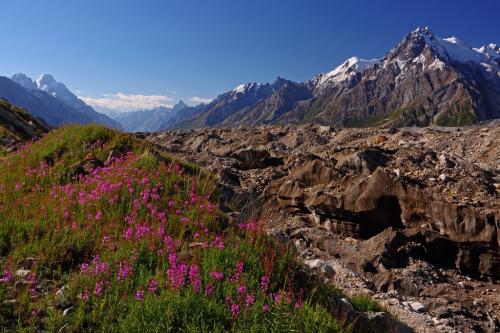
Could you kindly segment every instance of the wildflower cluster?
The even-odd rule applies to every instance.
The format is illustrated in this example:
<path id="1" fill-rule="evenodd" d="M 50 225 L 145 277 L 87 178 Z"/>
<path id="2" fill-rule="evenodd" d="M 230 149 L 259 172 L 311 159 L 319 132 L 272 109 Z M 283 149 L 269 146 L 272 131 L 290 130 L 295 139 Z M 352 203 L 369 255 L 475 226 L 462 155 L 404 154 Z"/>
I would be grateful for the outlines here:
<path id="1" fill-rule="evenodd" d="M 286 325 L 291 329 L 304 331 L 305 318 L 313 312 L 321 313 L 322 327 L 337 327 L 334 320 L 302 299 L 301 292 L 294 282 L 294 266 L 292 253 L 266 236 L 261 221 L 242 222 L 232 225 L 218 212 L 214 187 L 210 177 L 191 172 L 178 163 L 161 159 L 135 143 L 117 141 L 109 130 L 83 127 L 81 131 L 90 133 L 73 147 L 68 147 L 68 133 L 60 130 L 65 141 L 57 143 L 59 148 L 51 148 L 51 157 L 39 160 L 32 156 L 42 156 L 56 133 L 20 151 L 14 156 L 0 162 L 7 172 L 22 169 L 21 176 L 0 177 L 0 221 L 0 240 L 9 238 L 6 246 L 0 250 L 8 256 L 0 265 L 0 297 L 14 297 L 14 287 L 21 278 L 14 275 L 17 262 L 28 255 L 38 259 L 24 279 L 28 286 L 25 296 L 18 294 L 19 299 L 26 298 L 12 315 L 13 320 L 2 324 L 28 326 L 50 331 L 68 324 L 74 331 L 91 330 L 114 331 L 132 330 L 158 331 L 160 327 L 174 327 L 178 330 L 184 330 L 191 325 L 222 331 L 253 327 L 263 329 L 266 322 Z M 76 156 L 85 161 L 93 160 L 79 152 L 82 146 L 91 154 L 109 156 L 104 163 L 95 163 L 82 172 L 81 162 L 72 161 Z M 113 142 L 122 152 L 113 155 L 109 146 Z M 59 291 L 64 286 L 64 298 Z M 60 278 L 54 281 L 55 271 Z M 47 307 L 55 310 L 46 313 Z"/>

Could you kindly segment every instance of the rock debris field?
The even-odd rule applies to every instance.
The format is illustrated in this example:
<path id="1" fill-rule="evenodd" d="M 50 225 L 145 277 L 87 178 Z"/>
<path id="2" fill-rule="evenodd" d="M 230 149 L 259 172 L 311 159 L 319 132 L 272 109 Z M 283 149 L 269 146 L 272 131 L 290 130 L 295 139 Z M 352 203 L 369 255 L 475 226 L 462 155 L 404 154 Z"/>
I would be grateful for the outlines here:
<path id="1" fill-rule="evenodd" d="M 418 332 L 500 332 L 500 125 L 494 123 L 485 126 L 457 128 L 341 129 L 317 125 L 264 126 L 221 129 L 206 129 L 139 134 L 176 157 L 193 162 L 216 174 L 219 180 L 221 207 L 235 219 L 244 219 L 252 215 L 265 217 L 268 222 L 268 231 L 283 241 L 293 243 L 302 264 L 318 269 L 327 283 L 331 283 L 351 294 L 370 294 L 399 319 Z"/>

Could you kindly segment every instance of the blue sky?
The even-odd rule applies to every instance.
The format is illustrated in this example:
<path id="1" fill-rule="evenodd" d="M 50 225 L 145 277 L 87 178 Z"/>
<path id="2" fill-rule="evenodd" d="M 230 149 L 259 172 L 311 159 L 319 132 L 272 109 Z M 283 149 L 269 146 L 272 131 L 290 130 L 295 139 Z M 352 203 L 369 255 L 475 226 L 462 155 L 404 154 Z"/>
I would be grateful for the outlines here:
<path id="1" fill-rule="evenodd" d="M 428 25 L 435 34 L 442 37 L 457 36 L 473 47 L 493 42 L 500 43 L 500 0 L 454 1 L 409 1 L 257 0 L 251 1 L 229 0 L 141 0 L 89 0 L 81 1 L 59 0 L 4 0 L 0 0 L 2 14 L 0 25 L 2 49 L 0 53 L 0 75 L 10 75 L 20 71 L 34 77 L 41 73 L 50 73 L 80 95 L 106 100 L 122 99 L 126 102 L 160 100 L 169 105 L 179 99 L 195 101 L 213 97 L 244 82 L 269 82 L 280 76 L 298 81 L 306 80 L 318 73 L 331 70 L 347 58 L 354 55 L 364 58 L 380 58 L 407 33 L 421 25 Z"/>

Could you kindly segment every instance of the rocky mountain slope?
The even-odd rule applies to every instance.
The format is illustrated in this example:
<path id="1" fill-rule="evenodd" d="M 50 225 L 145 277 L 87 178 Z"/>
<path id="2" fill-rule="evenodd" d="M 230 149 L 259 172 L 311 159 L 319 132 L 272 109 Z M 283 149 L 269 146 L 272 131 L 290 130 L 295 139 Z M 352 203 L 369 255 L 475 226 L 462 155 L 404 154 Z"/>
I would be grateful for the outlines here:
<path id="1" fill-rule="evenodd" d="M 0 96 L 8 101 L 25 109 L 33 115 L 42 119 L 52 126 L 58 126 L 72 123 L 85 124 L 96 122 L 114 128 L 122 128 L 120 124 L 114 120 L 94 110 L 75 95 L 63 84 L 55 80 L 51 75 L 45 74 L 35 81 L 23 74 L 19 73 L 14 75 L 11 79 L 4 77 L 0 77 Z"/>
<path id="2" fill-rule="evenodd" d="M 465 125 L 500 117 L 500 50 L 497 45 L 491 44 L 474 49 L 455 37 L 442 39 L 436 36 L 427 28 L 420 27 L 406 35 L 403 40 L 380 59 L 366 60 L 352 57 L 330 72 L 319 75 L 307 82 L 297 83 L 279 78 L 272 84 L 249 83 L 219 96 L 210 104 L 187 110 L 182 119 L 175 119 L 167 124 L 167 128 L 191 128 L 211 126 L 227 126 L 311 122 L 342 127 L 388 126 Z"/>
<path id="3" fill-rule="evenodd" d="M 276 95 L 282 94 L 289 89 L 293 89 L 298 85 L 290 81 L 281 78 L 277 78 L 273 83 L 263 84 L 251 83 L 239 85 L 233 90 L 220 95 L 213 101 L 206 105 L 202 105 L 183 112 L 181 118 L 172 119 L 167 125 L 169 127 L 186 128 L 193 127 L 216 126 L 229 121 L 232 125 L 236 122 L 244 122 L 242 123 L 254 122 L 252 118 L 256 113 L 259 119 L 263 122 L 269 119 L 277 118 L 268 114 L 273 114 L 280 115 L 283 111 L 278 110 L 283 103 L 290 104 L 282 99 L 281 102 L 274 103 L 270 101 L 276 108 L 274 111 L 260 110 L 264 112 L 255 111 L 251 110 L 261 102 L 266 101 L 273 96 L 277 101 Z M 297 93 L 288 93 L 293 98 Z M 242 118 L 248 118 L 246 121 Z"/>
<path id="4" fill-rule="evenodd" d="M 24 110 L 12 105 L 3 99 L 0 99 L 0 153 L 13 150 L 18 145 L 23 142 L 41 137 L 42 135 L 48 131 L 48 126 L 41 121 L 32 116 Z"/>
<path id="5" fill-rule="evenodd" d="M 335 282 L 349 292 L 374 294 L 401 319 L 420 332 L 491 332 L 500 329 L 500 302 L 498 296 L 500 276 L 500 159 L 500 125 L 493 123 L 486 127 L 454 128 L 439 127 L 390 129 L 341 129 L 319 125 L 243 127 L 232 129 L 207 129 L 150 134 L 148 139 L 180 158 L 200 164 L 220 175 L 221 204 L 237 220 L 256 210 L 271 221 L 268 227 L 270 233 L 294 244 L 303 262 L 336 271 Z"/>

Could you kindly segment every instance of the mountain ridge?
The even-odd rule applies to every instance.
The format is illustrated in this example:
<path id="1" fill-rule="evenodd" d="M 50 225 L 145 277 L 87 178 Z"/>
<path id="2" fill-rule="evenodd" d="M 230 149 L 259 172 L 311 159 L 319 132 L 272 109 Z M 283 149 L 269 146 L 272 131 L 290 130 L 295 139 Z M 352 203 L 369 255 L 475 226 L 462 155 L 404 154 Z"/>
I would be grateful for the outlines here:
<path id="1" fill-rule="evenodd" d="M 300 83 L 280 78 L 273 83 L 262 84 L 252 83 L 242 84 L 230 91 L 221 94 L 209 104 L 184 110 L 184 115 L 168 123 L 164 129 L 250 125 L 258 125 L 272 123 L 298 123 L 311 122 L 342 127 L 389 126 L 466 125 L 500 117 L 500 48 L 492 43 L 474 49 L 456 37 L 442 38 L 435 36 L 428 27 L 419 27 L 409 33 L 380 59 L 365 60 L 357 57 L 351 57 L 329 72 L 319 74 L 307 81 Z"/>

